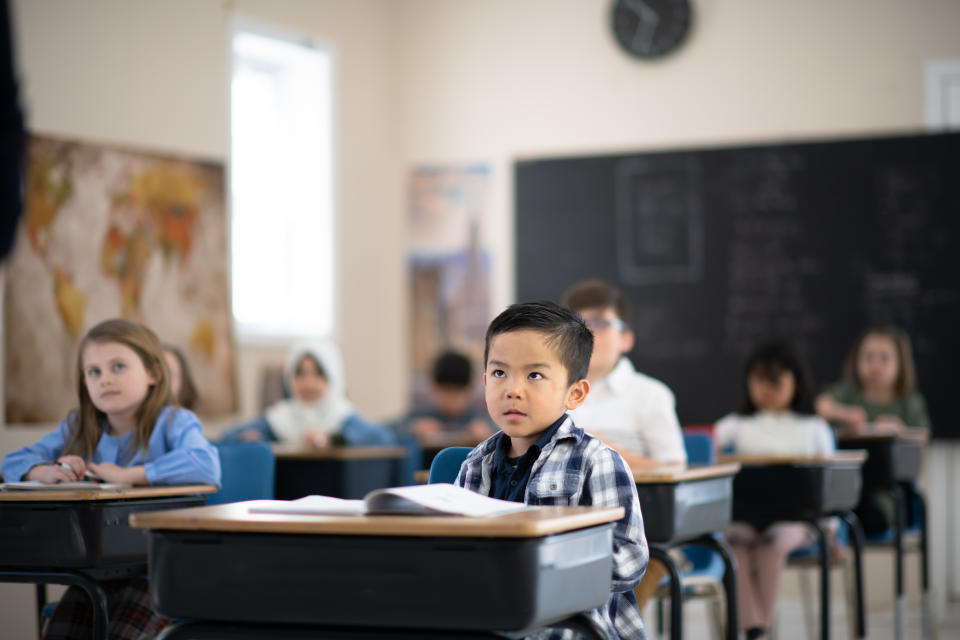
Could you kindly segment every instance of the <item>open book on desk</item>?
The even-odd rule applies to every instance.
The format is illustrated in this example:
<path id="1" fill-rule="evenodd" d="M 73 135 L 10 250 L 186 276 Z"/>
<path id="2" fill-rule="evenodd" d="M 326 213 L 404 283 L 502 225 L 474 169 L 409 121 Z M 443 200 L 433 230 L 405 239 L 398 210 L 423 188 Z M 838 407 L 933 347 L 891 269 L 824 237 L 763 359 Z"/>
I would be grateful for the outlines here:
<path id="1" fill-rule="evenodd" d="M 524 510 L 528 505 L 488 497 L 464 488 L 444 483 L 378 489 L 370 492 L 361 500 L 349 500 L 317 495 L 313 495 L 289 501 L 273 501 L 249 507 L 249 513 L 266 513 L 324 515 L 375 515 L 388 514 L 411 515 L 455 515 L 481 517 L 498 515 Z"/>
<path id="2" fill-rule="evenodd" d="M 37 481 L 21 481 L 17 482 L 0 483 L 0 490 L 33 490 L 46 491 L 69 490 L 112 490 L 130 488 L 134 485 L 127 483 L 115 483 L 91 481 L 79 481 L 56 483 L 45 483 Z"/>

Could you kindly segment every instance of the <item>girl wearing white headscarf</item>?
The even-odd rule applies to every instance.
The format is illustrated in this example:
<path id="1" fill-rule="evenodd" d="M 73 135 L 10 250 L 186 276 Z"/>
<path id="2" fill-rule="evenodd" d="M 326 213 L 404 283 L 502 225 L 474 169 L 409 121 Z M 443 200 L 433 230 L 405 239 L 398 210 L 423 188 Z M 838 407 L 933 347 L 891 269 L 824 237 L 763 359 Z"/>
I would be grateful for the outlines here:
<path id="1" fill-rule="evenodd" d="M 243 425 L 231 429 L 223 438 L 223 442 L 262 440 L 312 446 L 326 446 L 332 443 L 352 445 L 389 445 L 395 442 L 391 433 L 382 427 L 371 424 L 360 417 L 345 395 L 345 378 L 341 356 L 336 346 L 328 342 L 299 343 L 290 353 L 284 372 L 284 382 L 292 397 L 278 402 L 268 408 L 263 416 Z"/>

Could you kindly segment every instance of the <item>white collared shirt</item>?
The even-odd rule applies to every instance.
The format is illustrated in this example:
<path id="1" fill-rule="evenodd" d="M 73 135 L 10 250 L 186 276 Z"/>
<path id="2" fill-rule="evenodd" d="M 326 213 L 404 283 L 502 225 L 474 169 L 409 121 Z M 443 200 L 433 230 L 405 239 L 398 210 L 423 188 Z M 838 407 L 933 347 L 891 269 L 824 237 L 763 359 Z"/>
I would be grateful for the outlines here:
<path id="1" fill-rule="evenodd" d="M 681 429 L 676 415 L 674 395 L 666 385 L 651 377 L 636 371 L 628 358 L 622 356 L 611 373 L 591 386 L 587 399 L 580 407 L 570 412 L 576 425 L 588 431 L 601 434 L 615 443 L 641 455 L 663 462 L 686 462 L 686 456 Z"/>
<path id="2" fill-rule="evenodd" d="M 715 440 L 717 449 L 722 450 L 732 445 L 734 452 L 742 454 L 826 455 L 833 454 L 835 447 L 832 432 L 826 422 L 816 415 L 801 415 L 789 410 L 775 412 L 759 411 L 752 415 L 729 414 L 715 424 Z"/>

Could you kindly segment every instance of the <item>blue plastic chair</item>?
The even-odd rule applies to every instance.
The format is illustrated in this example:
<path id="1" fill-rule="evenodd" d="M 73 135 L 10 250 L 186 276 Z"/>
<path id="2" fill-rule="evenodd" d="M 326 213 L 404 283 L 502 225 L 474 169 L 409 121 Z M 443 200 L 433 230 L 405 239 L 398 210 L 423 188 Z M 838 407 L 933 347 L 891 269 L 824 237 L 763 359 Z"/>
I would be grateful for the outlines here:
<path id="1" fill-rule="evenodd" d="M 275 479 L 275 458 L 270 446 L 263 442 L 216 443 L 221 462 L 221 489 L 206 500 L 208 505 L 220 504 L 257 499 L 273 499 L 275 495 L 274 489 Z"/>
<path id="2" fill-rule="evenodd" d="M 441 450 L 434 458 L 430 467 L 428 479 L 428 484 L 439 483 L 453 483 L 457 476 L 463 462 L 472 448 L 464 446 L 453 446 Z"/>
<path id="3" fill-rule="evenodd" d="M 687 454 L 688 463 L 695 464 L 714 464 L 716 460 L 716 456 L 712 437 L 705 433 L 683 433 L 685 450 Z"/>

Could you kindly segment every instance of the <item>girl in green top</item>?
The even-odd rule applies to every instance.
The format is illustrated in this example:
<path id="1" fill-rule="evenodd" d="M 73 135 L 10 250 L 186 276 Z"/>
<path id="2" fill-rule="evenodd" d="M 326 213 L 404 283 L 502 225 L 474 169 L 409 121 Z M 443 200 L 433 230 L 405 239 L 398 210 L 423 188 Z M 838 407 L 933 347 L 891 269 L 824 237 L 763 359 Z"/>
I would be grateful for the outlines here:
<path id="1" fill-rule="evenodd" d="M 930 428 L 925 401 L 916 388 L 916 377 L 909 336 L 900 328 L 889 326 L 876 326 L 866 330 L 859 338 L 844 363 L 844 379 L 826 390 L 816 400 L 817 413 L 836 427 L 839 435 L 880 434 L 898 434 L 908 427 Z M 856 511 L 868 536 L 881 534 L 893 525 L 895 517 L 895 504 L 893 496 L 887 490 L 865 490 Z M 908 504 L 913 501 L 915 490 L 912 485 L 902 484 Z M 907 505 L 908 520 L 912 509 Z"/>
<path id="2" fill-rule="evenodd" d="M 890 326 L 870 327 L 861 335 L 844 364 L 844 379 L 817 397 L 816 408 L 819 415 L 837 426 L 842 434 L 881 433 L 900 433 L 906 427 L 930 427 L 924 399 L 916 389 L 916 377 L 909 337 L 903 330 Z"/>

